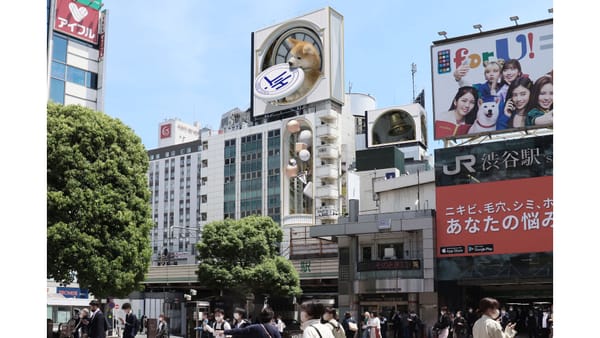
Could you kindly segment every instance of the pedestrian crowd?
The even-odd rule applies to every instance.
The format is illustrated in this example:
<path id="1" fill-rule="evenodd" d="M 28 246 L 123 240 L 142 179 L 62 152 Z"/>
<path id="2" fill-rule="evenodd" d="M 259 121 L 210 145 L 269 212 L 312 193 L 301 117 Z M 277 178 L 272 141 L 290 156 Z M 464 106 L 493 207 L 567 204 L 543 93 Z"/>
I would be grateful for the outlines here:
<path id="1" fill-rule="evenodd" d="M 478 308 L 469 307 L 466 312 L 459 310 L 452 312 L 445 306 L 441 307 L 437 321 L 431 328 L 427 329 L 415 311 L 390 311 L 388 320 L 384 313 L 364 312 L 357 321 L 350 312 L 346 312 L 341 322 L 335 309 L 316 302 L 302 303 L 300 313 L 302 338 L 420 338 L 424 337 L 439 338 L 514 338 L 518 332 L 527 334 L 528 338 L 553 338 L 553 317 L 552 306 L 514 307 L 510 305 L 508 310 L 495 299 L 487 297 L 480 300 Z M 203 312 L 202 324 L 194 329 L 201 332 L 201 338 L 282 338 L 286 324 L 270 307 L 265 305 L 255 322 L 250 319 L 243 308 L 235 308 L 232 319 L 225 318 L 225 311 L 219 308 L 214 309 L 212 316 Z M 113 327 L 100 308 L 100 303 L 96 300 L 91 300 L 89 309 L 85 308 L 79 312 L 72 338 L 107 338 L 107 331 Z M 133 338 L 147 328 L 145 315 L 139 321 L 128 302 L 122 305 L 126 318 L 118 318 L 123 326 L 122 338 Z M 157 338 L 169 338 L 169 327 L 165 316 L 160 314 L 157 328 Z M 388 326 L 392 330 L 388 336 Z"/>

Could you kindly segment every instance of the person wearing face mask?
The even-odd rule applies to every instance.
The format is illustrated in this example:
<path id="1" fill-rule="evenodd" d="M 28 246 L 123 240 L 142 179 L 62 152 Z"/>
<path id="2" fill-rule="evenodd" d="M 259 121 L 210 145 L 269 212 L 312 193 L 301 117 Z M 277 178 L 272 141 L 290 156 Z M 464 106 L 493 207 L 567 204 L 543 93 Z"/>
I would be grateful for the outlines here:
<path id="1" fill-rule="evenodd" d="M 468 331 L 467 328 L 467 323 L 466 319 L 462 316 L 462 311 L 456 311 L 456 316 L 453 322 L 453 333 L 454 331 L 453 337 L 456 338 L 467 338 Z"/>
<path id="2" fill-rule="evenodd" d="M 238 307 L 234 309 L 234 313 L 233 315 L 234 319 L 232 325 L 232 329 L 235 329 L 247 327 L 250 324 L 246 318 L 246 311 L 243 309 Z M 234 338 L 238 338 L 241 336 L 237 335 L 233 335 L 232 337 Z"/>
<path id="3" fill-rule="evenodd" d="M 246 312 L 244 309 L 237 307 L 239 308 L 235 308 L 234 313 L 234 314 L 233 328 L 242 328 L 247 326 L 250 325 L 250 324 L 246 318 Z"/>
<path id="4" fill-rule="evenodd" d="M 434 326 L 434 329 L 438 330 L 439 334 L 438 335 L 439 338 L 447 338 L 449 334 L 449 329 L 452 324 L 452 321 L 449 316 L 447 307 L 446 306 L 442 306 L 439 319 Z"/>
<path id="5" fill-rule="evenodd" d="M 334 338 L 334 336 L 331 329 L 321 323 L 321 319 L 325 311 L 323 304 L 317 303 L 308 302 L 301 305 L 301 314 L 300 314 L 302 325 L 301 323 L 301 328 L 303 332 L 302 338 Z"/>
<path id="6" fill-rule="evenodd" d="M 503 307 L 502 306 L 500 313 L 500 322 L 503 329 L 505 329 L 507 325 L 508 325 L 510 321 L 510 317 L 505 308 Z"/>
<path id="7" fill-rule="evenodd" d="M 205 324 L 203 328 L 205 331 L 209 332 L 218 338 L 223 336 L 221 333 L 225 330 L 230 330 L 231 328 L 230 324 L 224 320 L 224 311 L 217 307 L 214 311 L 214 316 L 215 320 L 211 328 L 211 326 Z M 218 330 L 219 332 L 214 333 Z"/>
<path id="8" fill-rule="evenodd" d="M 475 322 L 473 329 L 473 338 L 511 338 L 515 337 L 517 332 L 514 329 L 515 323 L 508 324 L 503 332 L 502 327 L 498 320 L 500 316 L 499 303 L 495 298 L 486 297 L 480 300 L 478 311 L 483 315 Z"/>
<path id="9" fill-rule="evenodd" d="M 274 318 L 274 312 L 270 307 L 266 306 L 262 310 L 259 316 L 259 321 L 258 323 L 246 325 L 245 327 L 241 328 L 226 329 L 223 334 L 227 336 L 230 335 L 234 337 L 238 337 L 265 338 L 282 338 L 276 326 L 272 322 Z"/>
<path id="10" fill-rule="evenodd" d="M 473 333 L 473 326 L 477 319 L 477 315 L 474 311 L 472 307 L 469 307 L 467 313 L 466 318 L 468 326 L 468 336 L 471 337 L 472 337 Z"/>

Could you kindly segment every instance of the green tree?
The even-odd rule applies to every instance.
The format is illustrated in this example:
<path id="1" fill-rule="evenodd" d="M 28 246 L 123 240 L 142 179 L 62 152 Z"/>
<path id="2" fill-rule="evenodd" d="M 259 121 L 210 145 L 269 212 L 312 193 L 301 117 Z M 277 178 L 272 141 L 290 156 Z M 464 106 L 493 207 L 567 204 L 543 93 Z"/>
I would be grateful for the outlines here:
<path id="1" fill-rule="evenodd" d="M 209 223 L 203 227 L 202 239 L 197 245 L 200 264 L 198 270 L 199 281 L 211 289 L 220 290 L 234 290 L 241 294 L 268 294 L 274 296 L 289 296 L 301 294 L 299 276 L 290 261 L 280 256 L 278 252 L 278 246 L 282 239 L 283 233 L 280 227 L 270 217 L 260 216 L 249 216 L 238 220 L 228 219 Z"/>
<path id="2" fill-rule="evenodd" d="M 101 112 L 74 105 L 66 106 L 49 103 L 47 109 L 47 277 L 62 283 L 71 283 L 75 278 L 82 288 L 87 288 L 98 297 L 124 296 L 137 289 L 147 273 L 151 255 L 149 233 L 152 226 L 151 209 L 149 204 L 150 194 L 147 184 L 148 157 L 140 138 L 119 120 L 112 118 Z"/>

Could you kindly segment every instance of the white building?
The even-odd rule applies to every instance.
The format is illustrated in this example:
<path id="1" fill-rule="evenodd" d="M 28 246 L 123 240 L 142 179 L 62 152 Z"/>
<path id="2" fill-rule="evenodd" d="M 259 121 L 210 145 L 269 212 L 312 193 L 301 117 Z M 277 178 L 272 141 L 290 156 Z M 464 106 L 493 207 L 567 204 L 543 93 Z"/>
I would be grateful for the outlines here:
<path id="1" fill-rule="evenodd" d="M 48 36 L 47 73 L 48 89 L 47 96 L 48 100 L 66 105 L 76 104 L 100 111 L 104 111 L 104 90 L 105 64 L 104 60 L 108 11 L 102 8 L 101 0 L 88 1 L 48 0 L 47 5 L 48 15 L 47 28 Z"/>
<path id="2" fill-rule="evenodd" d="M 158 148 L 161 148 L 197 140 L 200 138 L 200 125 L 197 121 L 192 125 L 186 123 L 176 118 L 166 120 L 159 125 L 158 138 Z"/>

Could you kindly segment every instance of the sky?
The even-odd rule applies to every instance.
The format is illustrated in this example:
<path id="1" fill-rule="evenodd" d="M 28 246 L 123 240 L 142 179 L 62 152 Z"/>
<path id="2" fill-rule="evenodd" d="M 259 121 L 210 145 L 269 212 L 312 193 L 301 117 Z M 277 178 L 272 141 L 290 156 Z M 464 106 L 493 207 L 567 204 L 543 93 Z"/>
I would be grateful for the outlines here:
<path id="1" fill-rule="evenodd" d="M 554 293 L 556 337 L 589 335 L 589 325 L 571 325 L 581 321 L 581 313 L 593 313 L 599 300 L 595 270 L 599 233 L 597 217 L 596 140 L 600 123 L 596 99 L 597 14 L 593 1 L 500 1 L 353 1 L 174 1 L 104 0 L 105 8 L 110 9 L 109 34 L 107 44 L 106 113 L 120 119 L 139 135 L 148 150 L 157 146 L 158 124 L 166 118 L 177 117 L 187 122 L 199 121 L 202 125 L 217 128 L 220 115 L 236 106 L 245 110 L 249 105 L 249 82 L 250 33 L 329 5 L 344 16 L 346 86 L 352 82 L 352 92 L 367 93 L 375 97 L 379 107 L 410 103 L 412 98 L 410 64 L 416 62 L 415 88 L 425 89 L 429 123 L 431 127 L 431 74 L 429 56 L 431 43 L 441 38 L 436 32 L 446 30 L 449 38 L 474 33 L 473 24 L 481 23 L 483 31 L 511 26 L 510 16 L 518 15 L 520 24 L 551 18 L 547 9 L 554 7 L 554 81 L 556 113 L 554 127 L 554 221 Z M 0 134 L 0 148 L 4 156 L 0 174 L 3 179 L 1 197 L 3 277 L 0 284 L 5 291 L 0 316 L 9 318 L 14 327 L 26 327 L 31 336 L 43 336 L 46 330 L 43 319 L 46 312 L 46 207 L 47 203 L 46 122 L 47 86 L 46 1 L 13 2 L 3 4 L 2 11 L 6 14 L 0 22 L 1 53 L 0 110 L 3 128 Z"/>
<path id="2" fill-rule="evenodd" d="M 414 82 L 416 95 L 424 88 L 428 115 L 430 153 L 442 143 L 433 141 L 430 48 L 433 41 L 443 39 L 437 32 L 446 30 L 448 38 L 476 33 L 473 24 L 481 24 L 484 31 L 515 25 L 509 18 L 518 15 L 520 24 L 552 18 L 548 9 L 553 7 L 553 1 L 504 1 L 491 9 L 489 1 L 469 2 L 459 6 L 456 1 L 332 1 L 318 0 L 284 1 L 278 0 L 256 1 L 138 1 L 104 0 L 104 8 L 109 10 L 106 47 L 105 113 L 122 120 L 138 134 L 147 149 L 158 147 L 158 124 L 169 118 L 178 118 L 187 123 L 200 122 L 201 126 L 218 130 L 221 115 L 236 107 L 245 110 L 250 106 L 250 37 L 253 32 L 328 6 L 343 14 L 344 21 L 345 91 L 357 93 L 369 94 L 375 98 L 378 108 L 412 103 L 413 93 L 411 63 L 417 64 Z"/>

